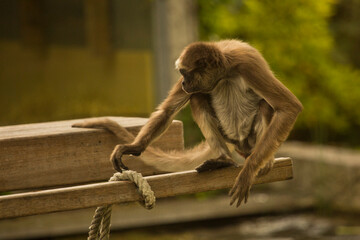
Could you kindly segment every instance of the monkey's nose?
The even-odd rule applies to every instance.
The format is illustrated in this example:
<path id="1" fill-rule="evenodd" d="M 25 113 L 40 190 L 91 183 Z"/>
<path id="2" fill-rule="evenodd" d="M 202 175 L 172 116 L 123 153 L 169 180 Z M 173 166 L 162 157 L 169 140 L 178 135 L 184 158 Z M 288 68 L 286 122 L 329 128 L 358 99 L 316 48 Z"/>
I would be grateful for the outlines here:
<path id="1" fill-rule="evenodd" d="M 182 86 L 185 86 L 185 81 L 183 79 L 182 83 Z"/>

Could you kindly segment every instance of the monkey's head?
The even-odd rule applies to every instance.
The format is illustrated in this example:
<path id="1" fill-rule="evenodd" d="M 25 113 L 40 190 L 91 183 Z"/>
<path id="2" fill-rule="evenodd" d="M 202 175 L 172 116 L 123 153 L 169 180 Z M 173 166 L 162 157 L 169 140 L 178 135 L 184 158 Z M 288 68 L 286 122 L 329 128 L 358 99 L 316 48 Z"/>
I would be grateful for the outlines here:
<path id="1" fill-rule="evenodd" d="M 188 45 L 183 51 L 180 56 L 175 63 L 176 67 L 180 72 L 183 78 L 182 83 L 182 87 L 184 91 L 190 94 L 199 92 L 203 93 L 207 93 L 212 91 L 223 76 L 225 69 L 225 59 L 224 55 L 217 46 L 212 43 L 198 42 Z"/>

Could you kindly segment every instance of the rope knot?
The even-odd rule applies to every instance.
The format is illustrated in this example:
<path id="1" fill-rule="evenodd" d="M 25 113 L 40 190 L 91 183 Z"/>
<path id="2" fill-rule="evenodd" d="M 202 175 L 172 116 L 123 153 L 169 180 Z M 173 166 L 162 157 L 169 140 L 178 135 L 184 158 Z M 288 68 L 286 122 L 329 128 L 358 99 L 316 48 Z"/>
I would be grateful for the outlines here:
<path id="1" fill-rule="evenodd" d="M 135 171 L 129 170 L 124 171 L 115 173 L 108 181 L 118 181 L 129 180 L 135 184 L 137 188 L 138 192 L 141 196 L 143 201 L 140 202 L 142 206 L 148 209 L 152 209 L 155 205 L 155 201 L 156 201 L 154 193 L 151 188 L 147 181 L 143 178 L 142 174 Z M 110 229 L 110 225 L 112 205 L 107 205 L 105 206 L 101 206 L 96 209 L 93 219 L 89 228 L 89 233 L 88 240 L 105 239 L 109 239 Z"/>
<path id="2" fill-rule="evenodd" d="M 110 179 L 109 181 L 118 181 L 129 180 L 135 184 L 137 188 L 139 193 L 144 201 L 140 202 L 146 209 L 152 209 L 155 205 L 155 201 L 156 201 L 154 193 L 151 189 L 151 188 L 147 181 L 143 178 L 142 174 L 135 171 L 129 170 L 127 170 L 120 173 L 120 172 L 115 173 Z"/>

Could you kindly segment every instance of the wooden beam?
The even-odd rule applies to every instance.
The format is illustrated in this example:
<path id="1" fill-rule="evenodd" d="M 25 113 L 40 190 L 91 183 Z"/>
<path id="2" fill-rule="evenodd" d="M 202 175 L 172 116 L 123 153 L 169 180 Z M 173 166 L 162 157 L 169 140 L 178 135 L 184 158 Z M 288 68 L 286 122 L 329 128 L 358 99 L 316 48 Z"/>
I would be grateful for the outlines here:
<path id="1" fill-rule="evenodd" d="M 224 194 L 201 201 L 194 198 L 185 198 L 159 199 L 155 208 L 148 212 L 136 204 L 119 204 L 113 206 L 112 211 L 111 230 L 130 229 L 162 225 L 177 224 L 187 222 L 215 220 L 220 221 L 224 218 L 228 218 L 253 215 L 284 214 L 291 212 L 307 210 L 314 207 L 314 198 L 303 195 L 297 195 L 289 188 L 284 191 L 275 191 L 276 187 L 271 191 L 252 191 L 249 197 L 248 203 L 238 208 L 229 205 L 229 197 Z M 0 239 L 43 239 L 63 235 L 73 235 L 86 234 L 91 219 L 94 213 L 94 208 L 87 208 L 78 210 L 61 212 L 0 220 Z"/>
<path id="2" fill-rule="evenodd" d="M 115 145 L 119 143 L 118 139 L 112 134 L 106 130 L 98 129 L 71 128 L 72 124 L 82 119 L 74 120 L 20 125 L 0 127 L 0 191 L 8 191 L 80 184 L 99 181 L 106 181 L 114 172 L 109 157 Z M 183 149 L 183 136 L 182 123 L 179 121 L 174 121 L 166 132 L 153 145 L 165 150 L 176 149 Z M 109 117 L 128 129 L 132 133 L 136 134 L 145 123 L 148 119 L 142 118 Z M 148 175 L 156 172 L 156 169 L 145 165 L 138 159 L 134 160 L 135 157 L 127 156 L 124 160 L 130 168 Z"/>
<path id="3" fill-rule="evenodd" d="M 61 211 L 72 210 L 110 204 L 137 201 L 141 199 L 137 192 L 133 183 L 125 180 L 120 182 L 107 182 L 87 185 L 34 192 L 14 194 L 0 197 L 0 219 Z M 218 170 L 199 174 L 195 171 L 190 171 L 167 174 L 158 175 L 146 177 L 156 196 L 158 198 L 180 195 L 227 188 L 231 187 L 241 168 L 226 168 Z M 292 162 L 290 158 L 282 158 L 276 160 L 273 169 L 266 175 L 257 178 L 255 184 L 267 183 L 277 181 L 292 179 Z"/>

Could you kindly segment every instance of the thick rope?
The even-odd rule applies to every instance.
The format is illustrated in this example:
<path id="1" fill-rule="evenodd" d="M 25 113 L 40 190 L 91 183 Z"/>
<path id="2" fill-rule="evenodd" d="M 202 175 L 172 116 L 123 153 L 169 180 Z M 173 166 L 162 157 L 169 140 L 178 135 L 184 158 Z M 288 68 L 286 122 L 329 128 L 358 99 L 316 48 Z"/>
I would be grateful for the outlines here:
<path id="1" fill-rule="evenodd" d="M 147 181 L 143 178 L 142 174 L 131 170 L 127 170 L 125 171 L 116 173 L 111 177 L 109 181 L 118 181 L 129 180 L 135 184 L 137 188 L 139 193 L 142 197 L 143 201 L 139 202 L 147 209 L 152 209 L 155 204 L 155 195 Z M 105 240 L 109 239 L 112 206 L 111 204 L 109 205 L 101 206 L 96 209 L 93 219 L 89 228 L 89 233 L 88 240 Z"/>

